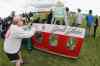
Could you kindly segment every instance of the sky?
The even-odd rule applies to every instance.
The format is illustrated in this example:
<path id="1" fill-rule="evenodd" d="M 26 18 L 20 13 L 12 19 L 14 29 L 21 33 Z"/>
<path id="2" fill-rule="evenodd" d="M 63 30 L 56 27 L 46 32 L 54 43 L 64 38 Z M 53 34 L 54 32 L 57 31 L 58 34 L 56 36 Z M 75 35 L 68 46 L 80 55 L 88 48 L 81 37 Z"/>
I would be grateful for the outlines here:
<path id="1" fill-rule="evenodd" d="M 93 14 L 96 15 L 96 14 L 100 15 L 100 0 L 64 0 L 65 6 L 69 7 L 71 9 L 69 10 L 76 11 L 77 11 L 77 8 L 79 8 L 83 11 L 82 12 L 87 14 L 90 9 L 93 10 Z"/>
<path id="2" fill-rule="evenodd" d="M 15 13 L 19 13 L 17 14 L 21 13 L 26 9 L 27 10 L 31 10 L 26 8 L 30 6 L 31 8 L 30 4 L 34 3 L 34 0 L 0 0 L 0 16 L 3 17 L 10 15 L 10 12 L 14 10 L 15 11 L 17 12 Z M 82 13 L 88 13 L 88 10 L 92 9 L 93 11 L 94 16 L 96 14 L 100 15 L 100 0 L 64 0 L 64 1 L 64 5 L 68 7 L 69 7 L 70 11 L 77 11 L 77 8 L 80 8 L 82 11 Z M 47 0 L 40 0 L 38 0 L 42 2 Z M 48 2 L 49 1 L 50 3 L 50 0 L 48 0 L 47 1 Z M 54 2 L 54 0 L 51 1 Z M 63 0 L 60 0 L 62 1 L 63 1 Z M 33 9 L 34 11 L 34 8 Z"/>
<path id="3" fill-rule="evenodd" d="M 10 15 L 11 11 L 16 11 L 18 13 L 22 13 L 25 9 L 28 5 L 29 7 L 29 4 L 33 1 L 31 0 L 0 0 L 0 17 L 4 17 Z"/>

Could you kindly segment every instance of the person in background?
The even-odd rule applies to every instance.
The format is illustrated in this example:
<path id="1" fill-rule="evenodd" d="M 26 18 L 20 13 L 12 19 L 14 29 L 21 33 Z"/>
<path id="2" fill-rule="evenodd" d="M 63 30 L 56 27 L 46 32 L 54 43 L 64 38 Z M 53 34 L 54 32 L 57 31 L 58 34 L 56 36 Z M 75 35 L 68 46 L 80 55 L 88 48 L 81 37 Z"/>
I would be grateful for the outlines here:
<path id="1" fill-rule="evenodd" d="M 2 33 L 1 34 L 3 39 L 5 39 L 5 34 L 9 28 L 12 23 L 13 19 L 13 18 L 15 15 L 15 11 L 12 11 L 10 16 L 7 17 L 3 19 L 2 26 Z"/>
<path id="2" fill-rule="evenodd" d="M 5 17 L 2 21 L 2 27 L 1 38 L 4 39 L 4 35 L 6 31 L 6 26 Z"/>
<path id="3" fill-rule="evenodd" d="M 8 16 L 7 21 L 7 28 L 6 26 L 7 30 L 11 24 L 12 24 L 14 16 L 15 16 L 15 11 L 12 11 L 10 16 Z"/>
<path id="4" fill-rule="evenodd" d="M 3 23 L 1 16 L 0 19 L 0 37 L 1 39 L 2 27 L 2 21 Z"/>
<path id="5" fill-rule="evenodd" d="M 82 23 L 83 19 L 83 15 L 81 13 L 81 9 L 77 9 L 76 21 L 76 26 L 79 27 Z"/>
<path id="6" fill-rule="evenodd" d="M 16 66 L 21 66 L 21 62 L 22 64 L 23 62 L 20 49 L 21 49 L 21 43 L 23 38 L 29 38 L 33 36 L 36 30 L 34 30 L 36 29 L 31 27 L 30 30 L 24 30 L 24 26 L 26 28 L 24 25 L 23 18 L 20 16 L 14 16 L 13 21 L 11 25 L 5 35 L 4 45 L 4 49 L 3 47 L 5 53 L 8 57 L 11 62 L 15 62 L 16 64 Z"/>
<path id="7" fill-rule="evenodd" d="M 69 16 L 70 16 L 69 12 L 69 8 L 67 6 L 64 11 L 64 15 L 65 13 L 64 17 L 65 25 L 70 25 L 70 20 Z"/>
<path id="8" fill-rule="evenodd" d="M 13 19 L 15 15 L 15 11 L 12 11 L 10 17 L 9 15 L 6 19 L 6 31 L 12 23 L 13 21 Z"/>
<path id="9" fill-rule="evenodd" d="M 99 18 L 96 14 L 94 25 L 94 33 L 93 36 L 95 40 L 96 37 L 96 32 L 99 25 Z"/>
<path id="10" fill-rule="evenodd" d="M 87 32 L 89 35 L 90 37 L 92 35 L 93 29 L 94 20 L 94 16 L 92 14 L 92 10 L 89 10 L 89 16 L 88 14 L 86 18 L 87 24 Z"/>
<path id="11" fill-rule="evenodd" d="M 47 21 L 48 19 L 47 24 L 51 24 L 51 22 L 53 17 L 53 13 L 52 9 L 51 9 L 47 17 Z"/>

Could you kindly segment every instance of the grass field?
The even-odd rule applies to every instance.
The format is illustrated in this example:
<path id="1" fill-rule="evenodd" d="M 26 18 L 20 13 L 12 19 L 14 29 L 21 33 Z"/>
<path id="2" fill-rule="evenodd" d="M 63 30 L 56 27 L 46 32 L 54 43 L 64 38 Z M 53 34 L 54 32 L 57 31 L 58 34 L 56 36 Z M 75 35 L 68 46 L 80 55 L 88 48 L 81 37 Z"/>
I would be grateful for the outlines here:
<path id="1" fill-rule="evenodd" d="M 87 38 L 89 37 L 85 38 L 85 40 L 81 50 L 79 58 L 78 58 L 74 60 L 64 57 L 62 57 L 50 54 L 45 53 L 35 49 L 32 50 L 32 52 L 28 52 L 26 49 L 22 49 L 22 53 L 24 60 L 28 61 L 28 64 L 24 64 L 23 66 L 100 66 L 100 30 L 99 30 L 100 28 L 99 26 L 97 33 L 97 36 L 95 40 L 92 38 Z M 4 54 L 3 49 L 3 40 L 0 39 L 0 66 L 14 66 L 14 64 L 11 64 L 8 59 L 6 55 Z"/>

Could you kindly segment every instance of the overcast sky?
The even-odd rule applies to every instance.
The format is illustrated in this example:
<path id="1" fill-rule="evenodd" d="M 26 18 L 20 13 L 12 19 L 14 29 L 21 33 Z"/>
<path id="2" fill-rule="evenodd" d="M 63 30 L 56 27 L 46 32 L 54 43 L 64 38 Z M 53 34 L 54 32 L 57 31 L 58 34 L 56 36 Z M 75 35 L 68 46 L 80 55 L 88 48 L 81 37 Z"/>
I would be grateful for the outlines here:
<path id="1" fill-rule="evenodd" d="M 88 13 L 88 10 L 92 9 L 94 13 L 95 14 L 99 14 L 100 16 L 100 0 L 63 0 L 65 1 L 65 5 L 69 7 L 71 10 L 76 11 L 78 9 L 76 8 L 81 8 L 83 13 Z"/>
<path id="2" fill-rule="evenodd" d="M 100 16 L 100 0 L 64 0 L 65 7 L 66 6 L 70 8 L 70 10 L 76 11 L 78 9 L 76 8 L 81 8 L 83 13 L 88 13 L 88 10 L 91 9 L 92 9 L 94 14 L 99 14 Z M 22 10 L 31 3 L 34 1 L 32 0 L 0 0 L 0 16 L 3 17 L 9 15 L 12 10 L 18 11 L 17 12 L 17 13 L 22 12 L 20 11 L 24 11 Z M 50 1 L 51 0 L 49 0 L 49 1 Z"/>
<path id="3" fill-rule="evenodd" d="M 10 15 L 10 12 L 14 10 L 15 11 L 18 13 L 22 11 L 23 11 L 24 8 L 29 5 L 32 1 L 33 0 L 0 0 L 0 16 L 3 17 Z"/>

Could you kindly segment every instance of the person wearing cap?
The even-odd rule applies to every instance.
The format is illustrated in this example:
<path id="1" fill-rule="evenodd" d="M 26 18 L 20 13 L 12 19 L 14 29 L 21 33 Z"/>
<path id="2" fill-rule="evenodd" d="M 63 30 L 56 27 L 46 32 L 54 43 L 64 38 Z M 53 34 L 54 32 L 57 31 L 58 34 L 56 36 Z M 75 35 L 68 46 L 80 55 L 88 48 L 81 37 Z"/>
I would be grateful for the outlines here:
<path id="1" fill-rule="evenodd" d="M 29 31 L 23 29 L 24 24 L 23 20 L 21 16 L 14 16 L 13 21 L 13 22 L 6 33 L 4 43 L 4 51 L 5 53 L 8 57 L 11 62 L 15 62 L 16 64 L 16 66 L 21 66 L 21 62 L 22 64 L 23 62 L 21 55 L 21 50 L 20 52 L 21 47 L 21 43 L 23 38 L 29 38 L 33 36 L 36 30 L 34 29 L 36 28 L 30 28 L 30 30 L 27 30 Z"/>

